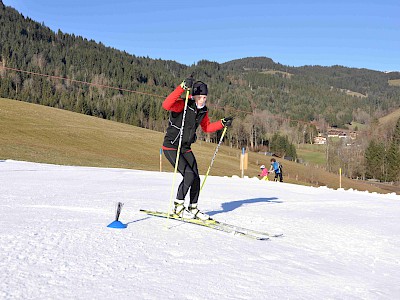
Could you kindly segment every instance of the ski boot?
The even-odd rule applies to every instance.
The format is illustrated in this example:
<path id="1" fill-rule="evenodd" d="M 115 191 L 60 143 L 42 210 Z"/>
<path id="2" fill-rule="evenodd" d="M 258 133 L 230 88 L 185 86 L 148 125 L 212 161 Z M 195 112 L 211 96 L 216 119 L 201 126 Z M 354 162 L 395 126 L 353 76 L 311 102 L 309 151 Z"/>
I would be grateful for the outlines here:
<path id="1" fill-rule="evenodd" d="M 184 203 L 185 200 L 181 200 L 177 199 L 174 202 L 174 206 L 172 214 L 181 218 L 183 217 L 183 214 L 185 210 Z"/>
<path id="2" fill-rule="evenodd" d="M 189 205 L 185 210 L 183 214 L 183 218 L 190 219 L 195 219 L 203 221 L 212 221 L 213 219 L 208 215 L 200 211 L 197 207 L 197 203 L 195 204 L 189 204 Z"/>

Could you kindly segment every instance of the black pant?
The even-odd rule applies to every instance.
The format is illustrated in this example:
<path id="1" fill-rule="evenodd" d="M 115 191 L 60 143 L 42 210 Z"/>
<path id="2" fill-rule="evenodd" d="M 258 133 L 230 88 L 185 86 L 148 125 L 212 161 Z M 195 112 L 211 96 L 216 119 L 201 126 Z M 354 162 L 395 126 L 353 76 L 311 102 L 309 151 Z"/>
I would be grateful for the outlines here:
<path id="1" fill-rule="evenodd" d="M 282 182 L 283 182 L 283 177 L 282 173 L 275 173 L 274 181 L 278 181 L 278 177 L 279 177 L 279 181 Z"/>
<path id="2" fill-rule="evenodd" d="M 196 204 L 198 201 L 200 190 L 200 179 L 196 159 L 193 153 L 191 152 L 181 153 L 179 156 L 178 169 L 179 173 L 184 177 L 178 188 L 177 195 L 176 199 L 184 200 L 186 195 L 190 188 L 190 204 Z M 177 152 L 176 150 L 163 150 L 164 154 L 173 167 L 175 167 Z"/>

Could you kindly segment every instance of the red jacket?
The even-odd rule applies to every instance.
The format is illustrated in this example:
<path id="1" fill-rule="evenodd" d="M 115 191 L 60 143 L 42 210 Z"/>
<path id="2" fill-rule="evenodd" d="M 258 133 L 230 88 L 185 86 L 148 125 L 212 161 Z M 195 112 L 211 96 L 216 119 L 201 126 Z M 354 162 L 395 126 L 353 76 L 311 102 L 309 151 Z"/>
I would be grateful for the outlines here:
<path id="1" fill-rule="evenodd" d="M 182 152 L 189 151 L 192 143 L 196 141 L 196 130 L 199 124 L 204 132 L 214 132 L 224 128 L 221 120 L 211 123 L 208 114 L 208 110 L 206 106 L 200 109 L 197 109 L 195 102 L 191 97 L 188 101 L 184 124 L 184 128 L 182 138 Z M 180 129 L 182 123 L 184 106 L 185 106 L 185 100 L 180 98 L 181 95 L 185 90 L 179 85 L 164 101 L 162 105 L 164 109 L 170 111 L 169 120 L 169 125 L 164 140 L 163 149 L 178 149 Z"/>

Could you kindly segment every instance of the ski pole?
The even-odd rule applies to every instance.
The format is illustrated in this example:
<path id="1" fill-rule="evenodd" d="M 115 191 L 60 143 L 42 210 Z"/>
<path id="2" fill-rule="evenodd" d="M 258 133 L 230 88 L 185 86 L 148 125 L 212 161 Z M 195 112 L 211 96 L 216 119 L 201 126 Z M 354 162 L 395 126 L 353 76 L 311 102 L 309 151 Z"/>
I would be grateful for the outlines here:
<path id="1" fill-rule="evenodd" d="M 181 127 L 180 129 L 180 133 L 178 146 L 175 164 L 173 179 L 171 191 L 169 204 L 167 221 L 166 226 L 168 222 L 170 215 L 174 190 L 174 188 L 178 166 L 182 141 L 184 124 L 186 115 L 187 107 L 189 96 L 190 91 L 188 89 L 186 92 L 186 96 L 183 114 Z"/>
<path id="2" fill-rule="evenodd" d="M 224 136 L 227 130 L 227 127 L 225 127 L 222 134 L 220 139 L 213 156 L 211 162 L 204 179 L 201 186 L 200 191 L 201 192 L 205 183 L 206 180 L 208 176 L 214 161 L 220 146 L 222 142 Z"/>

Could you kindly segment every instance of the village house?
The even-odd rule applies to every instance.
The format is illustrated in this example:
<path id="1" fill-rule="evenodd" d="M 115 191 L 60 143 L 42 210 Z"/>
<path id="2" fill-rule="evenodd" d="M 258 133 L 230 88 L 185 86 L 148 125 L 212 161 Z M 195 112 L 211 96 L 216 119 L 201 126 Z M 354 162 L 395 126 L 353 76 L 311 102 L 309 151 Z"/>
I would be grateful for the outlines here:
<path id="1" fill-rule="evenodd" d="M 324 137 L 320 135 L 316 137 L 314 137 L 314 139 L 313 144 L 317 144 L 321 145 L 326 144 L 326 137 Z"/>

